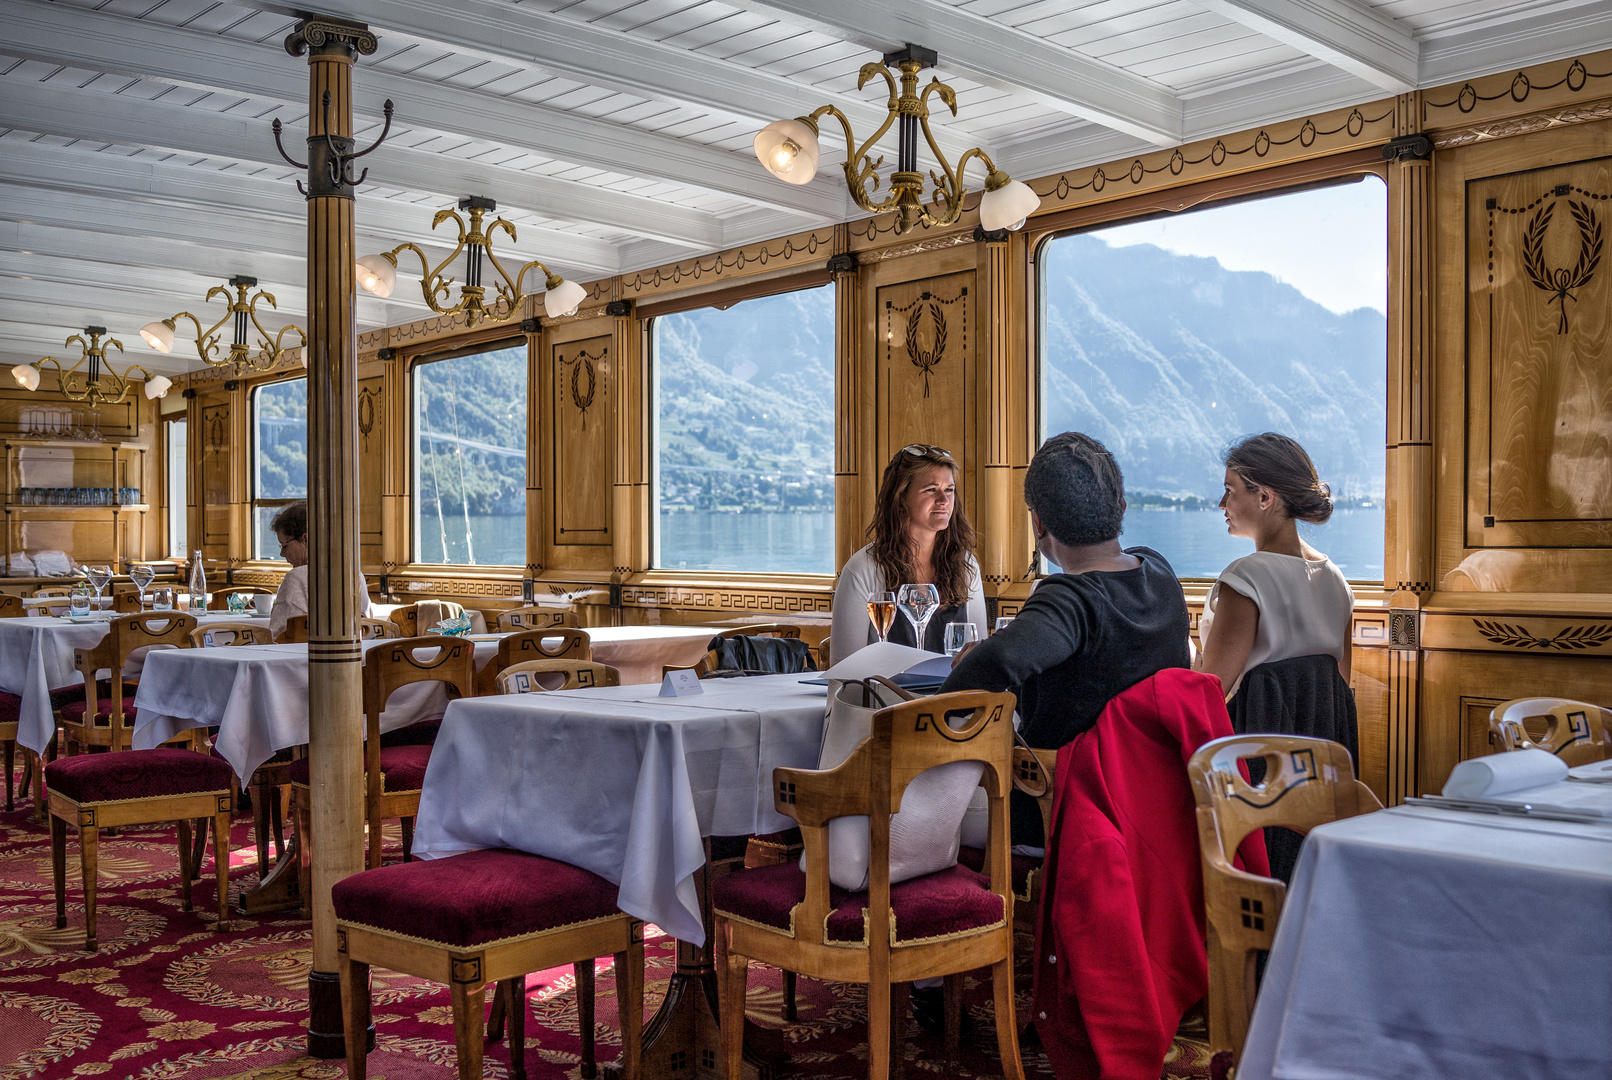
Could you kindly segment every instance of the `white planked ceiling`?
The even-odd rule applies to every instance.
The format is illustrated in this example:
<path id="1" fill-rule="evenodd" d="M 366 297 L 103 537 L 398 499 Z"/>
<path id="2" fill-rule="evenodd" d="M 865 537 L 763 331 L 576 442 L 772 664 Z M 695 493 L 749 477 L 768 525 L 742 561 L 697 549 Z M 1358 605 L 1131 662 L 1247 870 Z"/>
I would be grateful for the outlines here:
<path id="1" fill-rule="evenodd" d="M 948 156 L 978 144 L 1021 179 L 1294 116 L 1612 45 L 1612 3 L 1589 0 L 651 0 L 328 0 L 323 13 L 368 23 L 381 45 L 354 73 L 360 145 L 379 135 L 382 101 L 393 99 L 397 118 L 357 200 L 359 248 L 374 252 L 410 239 L 438 257 L 451 246 L 429 230 L 431 214 L 470 194 L 491 196 L 520 233 L 513 253 L 584 281 L 859 216 L 833 166 L 835 130 L 825 127 L 825 163 L 816 182 L 799 189 L 770 179 L 753 159 L 749 144 L 761 125 L 834 102 L 864 138 L 885 115 L 882 86 L 856 91 L 860 65 L 908 41 L 939 51 L 939 74 L 957 90 L 959 113 L 934 125 Z M 209 322 L 205 290 L 234 274 L 254 274 L 280 303 L 265 325 L 304 320 L 304 232 L 297 173 L 276 155 L 269 124 L 279 118 L 296 148 L 306 128 L 307 65 L 282 49 L 298 7 L 191 0 L 0 0 L 0 364 L 7 366 L 54 351 L 82 325 L 105 324 L 125 342 L 130 360 L 164 372 L 200 364 L 147 350 L 135 332 L 145 321 L 189 309 Z M 405 263 L 393 298 L 359 297 L 361 329 L 406 322 L 427 313 Z"/>

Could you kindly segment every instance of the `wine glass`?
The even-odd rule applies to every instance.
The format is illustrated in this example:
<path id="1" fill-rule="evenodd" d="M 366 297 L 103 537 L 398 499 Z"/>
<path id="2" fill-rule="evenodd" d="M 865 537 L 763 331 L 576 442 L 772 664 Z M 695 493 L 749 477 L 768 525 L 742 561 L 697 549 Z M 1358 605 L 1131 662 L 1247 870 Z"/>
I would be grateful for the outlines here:
<path id="1" fill-rule="evenodd" d="M 1000 616 L 996 618 L 994 625 L 993 633 L 998 632 L 1002 630 L 1013 621 L 1013 616 Z"/>
<path id="2" fill-rule="evenodd" d="M 90 584 L 95 590 L 95 607 L 99 610 L 102 606 L 102 592 L 113 576 L 110 566 L 104 565 L 92 565 L 86 567 L 86 576 Z"/>
<path id="3" fill-rule="evenodd" d="M 887 642 L 888 634 L 893 624 L 897 609 L 895 593 L 888 591 L 870 593 L 867 603 L 869 617 L 881 643 Z"/>
<path id="4" fill-rule="evenodd" d="M 135 564 L 130 567 L 128 572 L 131 580 L 135 585 L 139 594 L 140 604 L 143 610 L 145 603 L 145 590 L 154 578 L 156 570 L 148 564 Z"/>
<path id="5" fill-rule="evenodd" d="M 967 645 L 978 641 L 978 629 L 973 622 L 954 622 L 946 625 L 944 629 L 943 644 L 944 650 L 947 655 L 955 658 Z"/>
<path id="6" fill-rule="evenodd" d="M 939 605 L 938 589 L 932 584 L 908 584 L 901 585 L 897 595 L 897 603 L 899 608 L 912 624 L 917 647 L 923 648 L 926 626 Z"/>

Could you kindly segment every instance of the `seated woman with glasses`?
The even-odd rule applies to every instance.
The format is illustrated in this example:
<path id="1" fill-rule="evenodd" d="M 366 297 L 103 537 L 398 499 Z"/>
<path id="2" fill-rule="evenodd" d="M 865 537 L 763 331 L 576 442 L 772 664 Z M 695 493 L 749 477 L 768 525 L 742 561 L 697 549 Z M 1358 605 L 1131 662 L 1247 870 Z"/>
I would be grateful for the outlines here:
<path id="1" fill-rule="evenodd" d="M 299 501 L 284 507 L 270 520 L 270 526 L 280 545 L 280 555 L 293 567 L 284 577 L 275 595 L 270 618 L 271 636 L 278 641 L 292 615 L 307 615 L 309 599 L 308 570 L 308 523 L 306 503 Z M 360 586 L 360 616 L 369 617 L 371 612 L 367 591 Z"/>
<path id="2" fill-rule="evenodd" d="M 1057 570 L 1041 581 L 1012 622 L 960 658 L 940 692 L 965 690 L 1012 691 L 1017 695 L 1021 734 L 1033 748 L 1059 748 L 1094 726 L 1113 697 L 1165 668 L 1189 668 L 1188 613 L 1177 575 L 1162 555 L 1146 547 L 1122 548 L 1118 540 L 1126 507 L 1121 470 L 1101 442 L 1080 433 L 1068 432 L 1047 440 L 1026 470 L 1024 493 L 1038 550 Z M 1043 846 L 1041 817 L 1033 798 L 1014 790 L 1011 802 L 1012 840 L 1017 847 L 1037 849 Z"/>
<path id="3" fill-rule="evenodd" d="M 935 584 L 940 604 L 927 624 L 924 643 L 915 643 L 912 625 L 903 617 L 894 620 L 886 640 L 941 652 L 945 626 L 952 622 L 972 622 L 980 639 L 986 636 L 986 613 L 980 573 L 974 554 L 975 531 L 957 500 L 957 464 L 945 449 L 925 444 L 911 444 L 897 452 L 884 471 L 878 493 L 874 519 L 867 533 L 872 542 L 851 556 L 840 571 L 834 596 L 830 642 L 830 660 L 837 662 L 880 639 L 867 610 L 869 599 L 907 584 Z"/>

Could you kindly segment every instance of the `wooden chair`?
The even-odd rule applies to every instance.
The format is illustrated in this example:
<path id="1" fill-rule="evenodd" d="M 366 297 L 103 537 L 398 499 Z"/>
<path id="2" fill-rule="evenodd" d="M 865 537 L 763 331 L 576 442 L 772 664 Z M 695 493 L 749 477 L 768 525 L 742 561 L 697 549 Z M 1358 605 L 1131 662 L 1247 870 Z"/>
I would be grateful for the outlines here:
<path id="1" fill-rule="evenodd" d="M 363 697 L 365 729 L 365 813 L 368 826 L 368 866 L 381 866 L 383 819 L 401 818 L 406 856 L 412 844 L 412 821 L 418 809 L 421 787 L 431 745 L 382 746 L 379 718 L 392 694 L 402 686 L 426 682 L 442 682 L 450 698 L 474 696 L 476 688 L 473 642 L 459 638 L 431 635 L 387 640 L 368 649 L 363 659 Z M 309 767 L 306 759 L 291 762 L 290 773 L 298 834 L 302 839 L 302 872 L 308 870 Z M 416 652 L 430 654 L 428 659 L 417 656 Z M 305 887 L 302 896 L 311 896 Z"/>
<path id="2" fill-rule="evenodd" d="M 511 694 L 567 690 L 598 686 L 620 686 L 620 677 L 617 668 L 580 659 L 522 661 L 512 665 L 499 673 L 496 680 L 496 693 Z M 546 674 L 552 676 L 546 680 L 542 678 Z"/>
<path id="3" fill-rule="evenodd" d="M 93 711 L 85 700 L 63 704 L 58 713 L 70 756 L 84 747 L 101 746 L 120 751 L 130 747 L 135 718 L 132 692 L 126 694 L 122 671 L 134 650 L 159 645 L 181 648 L 191 647 L 191 631 L 197 627 L 197 620 L 186 612 L 166 611 L 121 616 L 109 622 L 107 636 L 93 648 L 74 649 L 74 666 L 82 674 L 85 688 L 96 687 L 99 700 L 98 672 L 110 672 L 109 697 L 96 701 Z M 192 731 L 179 736 L 188 746 L 196 737 Z"/>
<path id="4" fill-rule="evenodd" d="M 99 830 L 112 827 L 178 821 L 182 909 L 190 911 L 193 861 L 190 820 L 203 817 L 212 821 L 218 906 L 217 931 L 228 931 L 229 822 L 235 799 L 235 780 L 229 764 L 221 759 L 188 750 L 161 748 L 61 758 L 45 766 L 49 804 L 57 930 L 65 928 L 66 831 L 69 824 L 77 826 L 85 903 L 86 950 L 97 952 L 96 899 Z"/>
<path id="5" fill-rule="evenodd" d="M 574 627 L 577 623 L 576 615 L 572 612 L 549 607 L 537 606 L 528 606 L 499 612 L 497 620 L 497 627 L 500 632 L 546 629 L 554 627 Z"/>
<path id="6" fill-rule="evenodd" d="M 747 961 L 751 959 L 829 981 L 867 983 L 869 1080 L 888 1078 L 892 1059 L 901 1059 L 911 981 L 991 966 L 1000 1058 L 1008 1080 L 1023 1080 L 1014 1012 L 1012 907 L 1007 814 L 1014 700 L 1011 694 L 964 692 L 905 702 L 875 713 L 872 734 L 835 770 L 774 769 L 775 810 L 800 823 L 807 868 L 790 863 L 731 872 L 713 884 L 715 962 L 721 999 L 723 1066 L 727 1080 L 741 1080 Z M 889 879 L 890 820 L 908 784 L 925 769 L 952 761 L 983 762 L 982 783 L 989 795 L 988 885 L 973 871 L 960 866 L 892 886 Z M 870 890 L 857 894 L 831 893 L 827 866 L 828 820 L 845 815 L 868 815 L 871 829 Z M 953 728 L 944 720 L 946 713 L 968 712 L 965 726 Z M 946 928 L 933 924 L 935 911 L 945 911 Z"/>
<path id="7" fill-rule="evenodd" d="M 294 615 L 287 618 L 286 626 L 275 643 L 307 643 L 309 639 L 308 634 L 308 615 Z"/>
<path id="8" fill-rule="evenodd" d="M 498 693 L 498 675 L 513 665 L 532 660 L 576 660 L 587 661 L 591 659 L 591 641 L 587 633 L 579 629 L 561 627 L 513 632 L 499 642 L 495 656 L 478 673 L 478 687 L 480 694 Z"/>
<path id="9" fill-rule="evenodd" d="M 397 624 L 388 619 L 379 619 L 360 617 L 358 621 L 359 640 L 380 640 L 401 637 L 402 635 Z"/>
<path id="10" fill-rule="evenodd" d="M 26 611 L 21 597 L 9 594 L 0 594 L 0 618 L 23 617 Z"/>
<path id="11" fill-rule="evenodd" d="M 69 586 L 48 586 L 37 588 L 32 597 L 38 599 L 42 598 L 70 597 L 73 588 Z"/>
<path id="12" fill-rule="evenodd" d="M 272 644 L 272 637 L 266 624 L 256 623 L 211 622 L 206 625 L 200 625 L 191 631 L 189 636 L 193 647 L 212 647 Z"/>
<path id="13" fill-rule="evenodd" d="M 458 1077 L 479 1080 L 483 1075 L 483 988 L 496 982 L 510 1022 L 511 1076 L 524 1078 L 525 974 L 569 963 L 574 965 L 581 1036 L 581 1076 L 594 1078 L 594 958 L 613 954 L 622 1047 L 617 1064 L 621 1080 L 640 1080 L 644 967 L 643 924 L 617 910 L 617 888 L 596 875 L 565 863 L 517 851 L 482 850 L 447 859 L 407 863 L 366 870 L 338 881 L 333 890 L 349 1080 L 366 1080 L 367 1032 L 371 1021 L 369 967 L 373 965 L 446 984 L 451 988 Z"/>
<path id="14" fill-rule="evenodd" d="M 1209 977 L 1207 1012 L 1211 1055 L 1231 1054 L 1231 1065 L 1242 1051 L 1254 1002 L 1256 955 L 1271 948 L 1287 887 L 1280 881 L 1248 873 L 1232 865 L 1239 845 L 1255 830 L 1279 825 L 1305 834 L 1318 824 L 1383 809 L 1371 790 L 1355 779 L 1351 756 L 1342 744 L 1315 738 L 1266 734 L 1228 735 L 1204 744 L 1189 761 L 1188 772 L 1194 793 L 1204 879 Z M 1260 757 L 1266 764 L 1265 781 L 1257 787 L 1245 780 L 1240 761 Z"/>
<path id="15" fill-rule="evenodd" d="M 741 637 L 774 637 L 800 640 L 802 636 L 801 628 L 797 625 L 775 623 L 771 624 L 757 624 L 718 630 L 712 636 L 729 639 Z M 712 649 L 692 667 L 698 677 L 703 678 L 718 669 L 718 654 Z M 673 670 L 686 670 L 665 665 L 662 675 Z"/>
<path id="16" fill-rule="evenodd" d="M 119 614 L 140 613 L 143 609 L 138 592 L 120 591 L 112 595 L 112 605 L 111 610 Z"/>
<path id="17" fill-rule="evenodd" d="M 1524 698 L 1505 702 L 1491 711 L 1489 719 L 1489 741 L 1497 750 L 1508 751 L 1534 748 L 1546 750 L 1560 757 L 1571 767 L 1612 758 L 1612 710 L 1583 702 L 1557 698 Z M 1537 738 L 1530 735 L 1527 726 L 1530 720 L 1543 727 L 1543 733 Z"/>
<path id="18" fill-rule="evenodd" d="M 6 791 L 5 810 L 10 813 L 14 808 L 14 775 L 16 742 L 21 703 L 20 695 L 0 693 L 0 742 L 3 746 Z M 24 617 L 25 611 L 21 598 L 10 594 L 0 594 L 0 618 Z M 33 762 L 29 756 L 23 782 L 23 790 L 27 789 Z"/>
<path id="19" fill-rule="evenodd" d="M 274 590 L 253 586 L 227 586 L 215 590 L 211 592 L 207 610 L 214 611 L 223 611 L 228 610 L 228 598 L 232 595 L 245 595 L 249 596 L 266 595 L 274 596 Z"/>
<path id="20" fill-rule="evenodd" d="M 399 629 L 401 637 L 408 638 L 419 636 L 418 604 L 409 604 L 398 608 L 389 613 L 387 618 L 395 624 Z"/>

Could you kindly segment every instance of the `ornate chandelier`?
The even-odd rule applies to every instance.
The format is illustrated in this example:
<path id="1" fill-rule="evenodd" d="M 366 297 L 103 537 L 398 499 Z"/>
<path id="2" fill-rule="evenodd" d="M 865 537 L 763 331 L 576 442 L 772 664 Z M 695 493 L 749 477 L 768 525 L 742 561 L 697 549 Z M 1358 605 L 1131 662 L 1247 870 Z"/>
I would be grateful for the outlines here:
<path id="1" fill-rule="evenodd" d="M 206 294 L 206 303 L 219 297 L 231 303 L 224 317 L 204 331 L 198 318 L 189 312 L 180 312 L 168 318 L 146 324 L 139 332 L 148 346 L 164 354 L 170 353 L 174 347 L 177 321 L 189 319 L 196 329 L 196 346 L 199 357 L 208 365 L 218 367 L 233 364 L 237 375 L 245 366 L 257 371 L 268 371 L 278 363 L 285 348 L 283 341 L 287 333 L 296 333 L 298 347 L 306 345 L 306 336 L 302 328 L 289 324 L 272 337 L 258 319 L 256 305 L 262 299 L 271 307 L 277 307 L 274 296 L 261 290 L 248 299 L 248 292 L 258 284 L 255 277 L 238 275 L 229 279 L 228 286 L 213 286 Z M 220 355 L 222 327 L 233 319 L 232 340 L 225 355 Z M 258 347 L 255 354 L 247 342 L 249 321 L 258 334 Z M 230 288 L 235 290 L 235 299 L 230 301 Z"/>
<path id="2" fill-rule="evenodd" d="M 49 364 L 57 368 L 60 392 L 69 400 L 89 403 L 92 407 L 123 402 L 130 388 L 132 373 L 139 372 L 145 381 L 144 396 L 149 400 L 165 396 L 172 382 L 166 377 L 152 374 L 142 366 L 132 365 L 119 375 L 106 361 L 106 351 L 113 346 L 122 354 L 124 345 L 115 338 L 108 338 L 103 346 L 99 339 L 108 332 L 104 326 L 88 326 L 82 333 L 89 336 L 88 343 L 77 333 L 66 338 L 64 345 L 79 345 L 82 351 L 79 360 L 68 367 L 54 357 L 43 357 L 38 361 L 13 367 L 10 372 L 19 385 L 31 392 L 39 390 L 42 365 Z M 87 364 L 87 370 L 80 376 L 79 369 Z"/>
<path id="3" fill-rule="evenodd" d="M 521 285 L 526 271 L 536 268 L 545 274 L 544 309 L 551 318 L 573 313 L 587 293 L 581 285 L 565 280 L 536 259 L 526 263 L 512 278 L 491 248 L 491 233 L 502 229 L 512 243 L 516 242 L 516 227 L 499 216 L 483 230 L 483 214 L 497 209 L 494 199 L 474 196 L 460 200 L 457 208 L 469 212 L 469 223 L 454 210 L 442 209 L 433 218 L 432 229 L 451 219 L 458 227 L 458 241 L 453 251 L 433 268 L 422 250 L 413 243 L 403 243 L 389 252 L 358 258 L 356 271 L 359 287 L 382 298 L 390 296 L 395 286 L 398 254 L 406 250 L 415 253 L 421 264 L 420 284 L 426 303 L 435 312 L 448 316 L 465 312 L 469 328 L 481 321 L 502 322 L 517 314 L 524 296 Z M 453 279 L 442 274 L 468 248 L 466 279 L 459 289 L 459 301 L 449 306 Z M 487 287 L 483 283 L 483 260 L 490 262 L 499 277 L 491 282 L 498 298 L 490 305 L 486 303 Z"/>
<path id="4" fill-rule="evenodd" d="M 776 177 L 792 184 L 807 184 L 815 174 L 820 156 L 817 121 L 826 114 L 837 118 L 844 129 L 848 156 L 842 167 L 852 197 L 860 208 L 876 215 L 893 209 L 900 214 L 894 230 L 900 235 L 922 224 L 945 226 L 954 223 L 962 213 L 964 196 L 963 174 L 970 159 L 977 157 L 988 171 L 979 208 L 981 227 L 989 232 L 1020 228 L 1041 201 L 1028 185 L 1011 179 L 978 147 L 966 151 L 953 169 L 930 132 L 928 100 L 933 93 L 956 115 L 956 93 L 936 77 L 918 93 L 918 72 L 937 63 L 936 52 L 909 44 L 904 49 L 860 68 L 858 90 L 876 75 L 884 78 L 890 90 L 887 119 L 867 141 L 858 145 L 847 117 L 833 105 L 824 106 L 808 115 L 767 125 L 754 139 L 754 149 L 762 165 Z M 898 123 L 898 151 L 896 169 L 889 176 L 889 194 L 875 202 L 873 195 L 881 185 L 879 170 L 885 158 L 872 159 L 868 152 L 894 123 Z M 940 167 L 927 173 L 935 188 L 928 204 L 923 199 L 925 176 L 918 171 L 917 150 L 919 129 Z M 893 66 L 900 68 L 900 89 L 888 69 Z"/>

